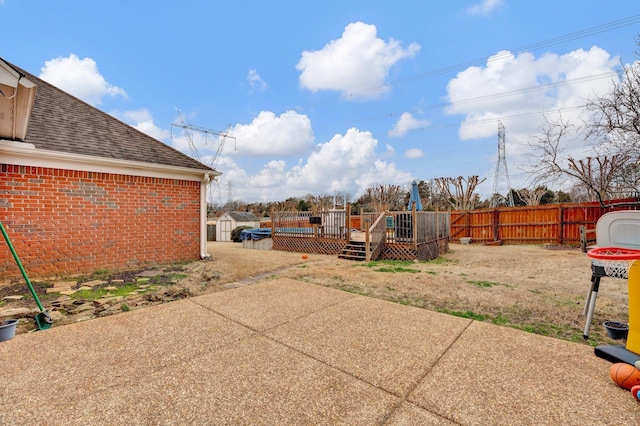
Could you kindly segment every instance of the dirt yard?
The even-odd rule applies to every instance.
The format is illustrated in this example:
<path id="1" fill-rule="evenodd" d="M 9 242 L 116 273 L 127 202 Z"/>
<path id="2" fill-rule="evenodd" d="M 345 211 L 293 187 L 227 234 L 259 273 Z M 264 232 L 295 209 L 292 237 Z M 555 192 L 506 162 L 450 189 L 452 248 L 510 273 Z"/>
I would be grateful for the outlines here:
<path id="1" fill-rule="evenodd" d="M 332 256 L 309 254 L 307 260 L 299 253 L 244 249 L 241 244 L 212 242 L 208 246 L 213 259 L 188 264 L 158 267 L 163 273 L 153 279 L 151 288 L 128 294 L 108 310 L 97 311 L 79 318 L 69 309 L 58 322 L 62 324 L 115 313 L 181 298 L 218 291 L 225 291 L 239 283 L 243 285 L 259 280 L 286 277 L 403 304 L 465 317 L 586 344 L 619 343 L 608 338 L 602 324 L 606 319 L 627 322 L 627 280 L 604 278 L 601 285 L 589 341 L 585 342 L 582 337 L 585 319 L 582 315 L 591 275 L 589 258 L 579 250 L 551 249 L 544 246 L 491 246 L 451 244 L 449 254 L 430 262 L 353 262 Z M 20 306 L 34 305 L 33 299 L 29 296 L 19 301 L 2 300 L 5 295 L 18 293 L 17 288 L 27 286 L 15 281 L 11 284 L 0 285 L 0 310 Z M 128 280 L 121 275 L 106 276 L 103 271 L 104 286 Z M 43 303 L 47 309 L 59 294 L 53 293 L 45 297 Z M 40 295 L 52 283 L 38 283 Z M 97 277 L 77 277 L 78 287 L 84 282 Z"/>
<path id="2" fill-rule="evenodd" d="M 301 254 L 254 251 L 229 243 L 212 243 L 210 251 L 215 259 L 205 267 L 221 271 L 221 283 L 236 279 L 240 276 L 263 273 L 269 270 L 269 264 L 274 269 L 286 268 L 271 275 L 286 277 L 417 307 L 475 319 L 582 343 L 585 320 L 582 313 L 591 278 L 590 259 L 578 249 L 569 250 L 543 246 L 492 246 L 451 244 L 449 253 L 441 258 L 428 262 L 381 262 L 363 263 L 339 259 L 335 256 L 311 255 L 304 261 Z M 626 280 L 603 277 L 588 344 L 621 343 L 609 339 L 602 325 L 605 320 L 628 321 Z"/>

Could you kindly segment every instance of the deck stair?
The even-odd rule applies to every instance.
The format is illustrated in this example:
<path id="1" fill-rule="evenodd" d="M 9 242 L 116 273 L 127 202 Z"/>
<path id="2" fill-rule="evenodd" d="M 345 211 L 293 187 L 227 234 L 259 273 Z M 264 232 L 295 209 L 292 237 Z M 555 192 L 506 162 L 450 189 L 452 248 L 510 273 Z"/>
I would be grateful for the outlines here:
<path id="1" fill-rule="evenodd" d="M 365 242 L 359 241 L 350 241 L 347 245 L 338 256 L 338 258 L 351 260 L 358 261 L 365 261 L 366 257 Z"/>

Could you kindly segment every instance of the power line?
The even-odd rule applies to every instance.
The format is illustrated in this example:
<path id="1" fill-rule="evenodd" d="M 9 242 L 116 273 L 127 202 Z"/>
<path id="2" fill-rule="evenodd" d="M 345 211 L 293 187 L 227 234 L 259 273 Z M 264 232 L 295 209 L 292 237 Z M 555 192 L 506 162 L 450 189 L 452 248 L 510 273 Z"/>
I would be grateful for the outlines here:
<path id="1" fill-rule="evenodd" d="M 538 42 L 532 43 L 518 48 L 502 51 L 496 55 L 482 57 L 459 63 L 402 79 L 388 85 L 374 87 L 351 93 L 356 95 L 370 93 L 385 90 L 389 86 L 411 83 L 451 72 L 465 69 L 470 66 L 483 64 L 504 59 L 511 56 L 511 51 L 518 53 L 526 51 L 537 50 L 590 36 L 640 23 L 640 13 L 628 17 Z M 554 83 L 526 88 L 449 103 L 445 103 L 413 108 L 409 111 L 434 109 L 458 105 L 465 103 L 476 102 L 539 90 L 586 82 L 615 75 L 614 73 L 603 73 L 584 77 Z M 400 112 L 390 112 L 352 120 L 344 121 L 336 124 L 344 124 L 378 120 L 398 116 Z"/>
<path id="2" fill-rule="evenodd" d="M 469 67 L 475 65 L 483 64 L 504 59 L 511 56 L 512 52 L 521 53 L 527 51 L 533 51 L 579 39 L 609 31 L 640 23 L 640 14 L 634 15 L 604 24 L 534 43 L 513 49 L 504 49 L 495 55 L 485 56 L 466 61 L 398 80 L 387 85 L 374 87 L 352 93 L 356 95 L 369 92 L 374 93 L 386 89 L 389 85 L 393 86 L 397 84 L 405 84 L 468 68 Z"/>
<path id="3" fill-rule="evenodd" d="M 505 97 L 517 95 L 564 86 L 583 83 L 616 76 L 616 73 L 610 72 L 606 72 L 589 76 L 581 77 L 537 86 L 533 86 L 478 97 L 465 99 L 448 103 L 435 104 L 411 109 L 414 110 L 425 110 L 449 107 L 490 100 Z M 382 114 L 349 121 L 343 123 L 348 123 L 366 121 L 371 121 L 395 116 L 400 114 L 397 112 Z"/>

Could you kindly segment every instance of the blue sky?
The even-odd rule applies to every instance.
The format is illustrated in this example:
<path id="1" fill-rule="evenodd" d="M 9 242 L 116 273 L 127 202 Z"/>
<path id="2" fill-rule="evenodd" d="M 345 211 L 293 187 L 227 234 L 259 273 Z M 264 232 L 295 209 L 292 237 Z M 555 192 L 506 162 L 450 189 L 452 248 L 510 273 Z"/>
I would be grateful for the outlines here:
<path id="1" fill-rule="evenodd" d="M 583 118 L 580 107 L 590 95 L 607 91 L 620 65 L 637 61 L 635 38 L 640 32 L 640 0 L 538 0 L 382 1 L 372 0 L 172 1 L 0 0 L 0 19 L 11 28 L 0 48 L 0 56 L 187 154 L 196 155 L 222 172 L 213 201 L 277 201 L 292 197 L 348 193 L 353 201 L 372 185 L 384 184 L 410 185 L 412 180 L 477 175 L 487 179 L 479 191 L 487 197 L 494 183 L 498 120 L 506 128 L 506 157 L 512 187 L 524 187 L 529 183 L 530 146 L 546 117 L 562 116 L 577 123 Z M 182 129 L 171 125 L 179 121 L 178 108 L 188 124 L 229 133 L 219 158 L 215 158 L 220 140 L 193 131 L 194 154 Z M 584 142 L 576 140 L 571 148 L 579 155 L 586 149 Z M 497 190 L 504 192 L 507 184 L 500 181 Z"/>

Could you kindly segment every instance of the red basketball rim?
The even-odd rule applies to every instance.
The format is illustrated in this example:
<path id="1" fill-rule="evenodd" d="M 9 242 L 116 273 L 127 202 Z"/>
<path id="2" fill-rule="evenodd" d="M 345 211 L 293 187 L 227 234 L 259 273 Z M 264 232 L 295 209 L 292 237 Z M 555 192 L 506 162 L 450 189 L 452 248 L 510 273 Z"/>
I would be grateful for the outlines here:
<path id="1" fill-rule="evenodd" d="M 587 256 L 591 258 L 603 260 L 635 260 L 640 259 L 640 250 L 634 249 L 623 248 L 615 247 L 600 247 L 592 249 L 587 252 Z"/>

